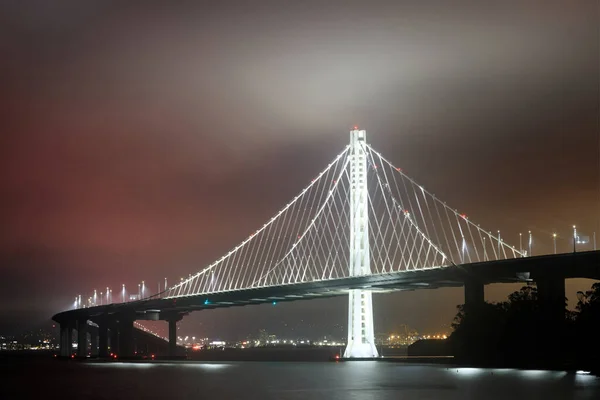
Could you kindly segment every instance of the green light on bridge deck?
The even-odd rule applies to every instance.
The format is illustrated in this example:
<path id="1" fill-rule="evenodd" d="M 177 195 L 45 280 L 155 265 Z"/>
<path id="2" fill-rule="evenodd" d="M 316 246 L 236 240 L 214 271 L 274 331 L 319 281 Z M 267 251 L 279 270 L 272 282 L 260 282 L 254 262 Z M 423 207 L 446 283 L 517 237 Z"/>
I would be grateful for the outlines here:
<path id="1" fill-rule="evenodd" d="M 273 301 L 272 304 L 274 306 L 278 303 L 275 301 Z"/>
<path id="2" fill-rule="evenodd" d="M 206 305 L 210 304 L 209 300 L 207 298 L 204 302 L 205 306 Z"/>

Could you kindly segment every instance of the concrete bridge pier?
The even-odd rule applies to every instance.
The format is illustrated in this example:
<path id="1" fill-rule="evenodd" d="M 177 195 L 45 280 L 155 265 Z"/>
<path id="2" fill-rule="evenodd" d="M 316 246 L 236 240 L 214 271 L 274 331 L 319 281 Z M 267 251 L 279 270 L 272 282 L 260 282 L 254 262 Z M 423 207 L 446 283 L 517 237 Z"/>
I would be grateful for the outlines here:
<path id="1" fill-rule="evenodd" d="M 108 321 L 102 319 L 99 324 L 98 333 L 98 356 L 101 358 L 106 358 L 109 356 L 108 345 L 108 341 L 109 341 L 108 337 L 109 333 L 108 328 Z"/>
<path id="2" fill-rule="evenodd" d="M 179 314 L 174 314 L 176 315 L 171 315 L 166 318 L 168 325 L 168 338 L 169 342 L 168 347 L 168 357 L 174 357 L 178 356 L 177 351 L 177 323 L 183 319 L 183 315 Z"/>
<path id="3" fill-rule="evenodd" d="M 566 306 L 565 295 L 565 279 L 563 276 L 553 275 L 547 275 L 535 278 L 538 294 L 538 300 L 540 305 L 540 309 L 545 319 L 550 325 L 559 326 L 563 324 L 565 319 L 565 310 Z"/>
<path id="4" fill-rule="evenodd" d="M 124 358 L 133 357 L 135 353 L 134 338 L 134 318 L 126 316 L 119 318 L 119 357 Z"/>
<path id="5" fill-rule="evenodd" d="M 72 353 L 72 344 L 73 336 L 72 338 L 73 330 L 73 324 L 69 321 L 65 321 L 60 324 L 60 357 L 70 357 Z"/>
<path id="6" fill-rule="evenodd" d="M 88 353 L 88 349 L 87 336 L 88 330 L 87 319 L 81 319 L 77 321 L 78 342 L 77 351 L 77 357 L 82 358 L 87 357 Z"/>
<path id="7" fill-rule="evenodd" d="M 98 333 L 98 329 L 96 328 L 91 328 L 89 334 L 90 332 L 90 356 L 96 358 L 94 357 L 98 357 L 99 352 L 98 341 L 99 334 Z"/>
<path id="8" fill-rule="evenodd" d="M 482 281 L 476 278 L 467 278 L 464 282 L 464 290 L 465 306 L 466 310 L 481 307 L 484 303 L 484 285 Z"/>
<path id="9" fill-rule="evenodd" d="M 119 346 L 119 333 L 118 326 L 116 321 L 114 321 L 110 324 L 109 329 L 110 351 L 111 353 L 115 354 L 119 354 L 120 349 Z"/>
<path id="10" fill-rule="evenodd" d="M 566 328 L 565 310 L 566 306 L 565 297 L 565 280 L 563 276 L 552 275 L 548 274 L 535 278 L 537 289 L 540 314 L 539 327 L 540 331 L 545 333 L 540 336 L 537 350 L 539 359 L 544 359 L 547 364 L 551 365 L 558 360 L 562 359 L 565 355 L 563 346 L 558 345 L 568 338 Z"/>
<path id="11" fill-rule="evenodd" d="M 183 318 L 172 318 L 168 320 L 169 328 L 168 326 L 169 337 L 168 335 L 169 341 L 169 357 L 173 357 L 177 356 L 177 322 Z"/>

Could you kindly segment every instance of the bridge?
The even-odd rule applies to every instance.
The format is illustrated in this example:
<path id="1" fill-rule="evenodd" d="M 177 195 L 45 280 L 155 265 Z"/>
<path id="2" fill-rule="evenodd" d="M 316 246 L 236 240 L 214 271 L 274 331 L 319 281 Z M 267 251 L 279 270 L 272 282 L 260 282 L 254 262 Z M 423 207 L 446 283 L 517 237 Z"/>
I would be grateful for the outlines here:
<path id="1" fill-rule="evenodd" d="M 77 330 L 78 356 L 86 357 L 89 345 L 103 357 L 109 356 L 109 347 L 123 358 L 135 354 L 134 323 L 138 320 L 163 320 L 169 323 L 169 354 L 176 356 L 176 323 L 190 312 L 217 308 L 303 300 L 344 295 L 348 297 L 348 339 L 344 356 L 350 358 L 378 357 L 374 341 L 372 293 L 431 288 L 465 286 L 465 307 L 474 307 L 484 302 L 484 284 L 504 282 L 536 282 L 542 306 L 551 321 L 564 318 L 565 279 L 576 277 L 600 279 L 600 252 L 594 251 L 531 257 L 525 249 L 507 244 L 500 235 L 483 229 L 466 215 L 450 207 L 391 163 L 367 143 L 365 131 L 356 128 L 350 132 L 350 144 L 291 201 L 261 227 L 219 259 L 188 278 L 154 295 L 127 302 L 123 292 L 122 301 L 99 305 L 95 296 L 84 303 L 78 298 L 73 309 L 56 314 L 53 319 L 61 325 L 61 356 L 69 356 L 73 331 Z M 97 327 L 98 340 L 89 337 L 90 323 Z"/>

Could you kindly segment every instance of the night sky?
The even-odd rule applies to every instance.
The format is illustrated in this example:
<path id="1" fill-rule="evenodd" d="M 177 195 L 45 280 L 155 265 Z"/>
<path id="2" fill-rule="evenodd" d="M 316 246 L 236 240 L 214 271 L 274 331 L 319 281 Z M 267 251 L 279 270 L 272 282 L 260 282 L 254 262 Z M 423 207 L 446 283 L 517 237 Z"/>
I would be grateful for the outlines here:
<path id="1" fill-rule="evenodd" d="M 558 250 L 569 251 L 572 224 L 584 235 L 600 234 L 599 41 L 597 1 L 452 2 L 452 7 L 417 1 L 276 1 L 161 2 L 61 1 L 3 1 L 0 10 L 0 334 L 48 321 L 51 315 L 70 306 L 76 294 L 90 295 L 93 289 L 134 287 L 144 279 L 152 292 L 166 276 L 171 283 L 197 271 L 232 248 L 293 198 L 348 142 L 352 125 L 366 129 L 370 144 L 410 176 L 488 230 L 501 230 L 504 240 L 518 246 L 518 232 L 534 232 L 534 253 L 551 252 L 553 230 L 559 232 Z M 266 329 L 281 334 L 345 334 L 347 298 L 199 312 L 185 319 L 180 330 L 198 335 L 234 337 Z M 376 332 L 390 332 L 403 323 L 431 334 L 448 326 L 462 300 L 462 288 L 379 295 L 374 298 Z M 499 300 L 520 286 L 486 287 L 487 300 Z M 567 297 L 590 287 L 591 281 L 567 281 Z"/>

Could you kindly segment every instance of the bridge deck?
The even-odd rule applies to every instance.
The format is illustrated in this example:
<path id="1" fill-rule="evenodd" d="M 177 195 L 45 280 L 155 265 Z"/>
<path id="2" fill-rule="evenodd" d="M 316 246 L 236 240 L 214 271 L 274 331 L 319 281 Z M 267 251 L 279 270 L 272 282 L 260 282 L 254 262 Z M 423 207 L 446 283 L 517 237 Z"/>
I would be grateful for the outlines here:
<path id="1" fill-rule="evenodd" d="M 285 285 L 174 298 L 152 298 L 138 301 L 64 311 L 53 316 L 53 320 L 58 322 L 75 319 L 88 318 L 92 320 L 106 314 L 135 313 L 137 319 L 164 319 L 175 314 L 200 310 L 276 302 L 290 301 L 337 296 L 346 294 L 350 289 L 369 289 L 382 292 L 428 288 L 453 287 L 463 286 L 465 280 L 474 278 L 486 284 L 534 281 L 542 276 L 560 276 L 564 278 L 581 278 L 600 279 L 600 251 L 538 256 L 468 264 L 431 269 L 390 273 Z M 525 272 L 529 272 L 529 280 L 516 276 Z"/>

